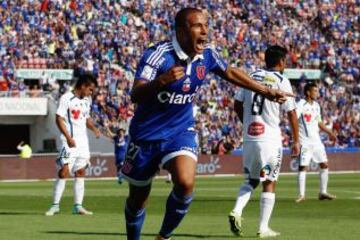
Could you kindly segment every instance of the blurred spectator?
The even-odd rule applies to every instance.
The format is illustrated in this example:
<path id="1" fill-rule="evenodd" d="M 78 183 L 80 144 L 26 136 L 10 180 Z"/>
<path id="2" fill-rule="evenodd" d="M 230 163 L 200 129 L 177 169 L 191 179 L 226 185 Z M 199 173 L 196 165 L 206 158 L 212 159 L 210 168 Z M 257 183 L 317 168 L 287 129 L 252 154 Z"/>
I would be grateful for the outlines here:
<path id="1" fill-rule="evenodd" d="M 18 144 L 17 148 L 20 152 L 20 158 L 31 158 L 32 154 L 32 150 L 30 146 L 22 141 Z"/>
<path id="2" fill-rule="evenodd" d="M 15 72 L 17 68 L 66 68 L 75 69 L 75 75 L 90 69 L 98 78 L 100 87 L 93 101 L 93 114 L 99 126 L 119 129 L 119 122 L 131 119 L 134 109 L 129 97 L 134 71 L 141 55 L 145 49 L 154 43 L 170 37 L 173 17 L 177 10 L 185 6 L 192 6 L 207 9 L 212 41 L 208 44 L 218 46 L 217 50 L 227 58 L 231 64 L 241 67 L 250 72 L 263 63 L 264 51 L 268 44 L 279 44 L 286 47 L 290 54 L 288 65 L 293 68 L 321 69 L 324 73 L 319 85 L 321 94 L 319 102 L 322 107 L 324 119 L 338 133 L 338 147 L 360 146 L 360 137 L 359 102 L 360 88 L 359 13 L 360 5 L 359 1 L 294 1 L 278 0 L 272 1 L 234 0 L 230 1 L 216 0 L 179 1 L 167 0 L 160 1 L 66 0 L 49 0 L 17 1 L 3 0 L 0 5 L 0 94 L 16 97 L 25 95 L 34 97 L 41 96 L 44 91 L 53 91 L 56 99 L 68 89 L 69 84 L 60 83 L 50 76 L 42 77 L 39 86 L 34 85 L 29 88 L 16 83 Z M 195 101 L 194 112 L 197 122 L 201 152 L 210 154 L 224 137 L 231 139 L 235 148 L 242 147 L 241 126 L 232 108 L 232 96 L 237 89 L 210 75 L 205 81 L 200 96 Z M 284 146 L 290 146 L 289 129 L 283 128 Z M 302 95 L 303 82 L 307 80 L 303 78 L 301 83 L 295 82 L 295 91 Z M 326 145 L 330 144 L 326 136 L 323 136 Z M 15 94 L 7 94 L 8 90 L 18 92 Z M 162 32 L 168 32 L 169 36 L 164 36 Z"/>

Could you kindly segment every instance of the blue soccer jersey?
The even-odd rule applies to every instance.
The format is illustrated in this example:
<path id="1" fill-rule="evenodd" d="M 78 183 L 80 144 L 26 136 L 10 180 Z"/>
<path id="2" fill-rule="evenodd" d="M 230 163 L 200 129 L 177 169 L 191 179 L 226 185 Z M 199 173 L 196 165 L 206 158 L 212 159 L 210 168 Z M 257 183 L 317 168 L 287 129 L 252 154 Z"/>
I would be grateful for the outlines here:
<path id="1" fill-rule="evenodd" d="M 128 141 L 128 136 L 125 136 L 120 138 L 119 136 L 115 136 L 113 139 L 115 144 L 115 160 L 116 166 L 120 166 L 124 163 L 123 162 L 125 159 L 126 150 Z"/>
<path id="2" fill-rule="evenodd" d="M 183 52 L 175 37 L 173 40 L 162 42 L 146 50 L 138 66 L 135 76 L 136 80 L 152 81 L 162 74 L 170 70 L 174 65 L 182 65 L 186 71 L 185 76 L 181 79 L 165 86 L 158 92 L 155 98 L 145 103 L 141 103 L 138 105 L 130 126 L 130 135 L 132 141 L 138 141 L 167 140 L 194 126 L 193 107 L 193 100 L 208 72 L 220 73 L 226 71 L 227 65 L 223 59 L 212 49 L 208 47 L 204 51 L 202 55 L 196 55 L 192 60 Z"/>

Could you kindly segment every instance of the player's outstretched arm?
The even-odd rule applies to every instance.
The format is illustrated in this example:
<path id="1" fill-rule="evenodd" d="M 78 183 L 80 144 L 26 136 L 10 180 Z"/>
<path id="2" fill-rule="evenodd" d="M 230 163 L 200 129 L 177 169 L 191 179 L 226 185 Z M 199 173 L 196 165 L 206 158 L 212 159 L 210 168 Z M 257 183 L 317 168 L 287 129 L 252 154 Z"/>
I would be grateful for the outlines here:
<path id="1" fill-rule="evenodd" d="M 65 119 L 62 117 L 58 115 L 56 115 L 56 124 L 61 133 L 64 135 L 67 141 L 68 146 L 71 148 L 76 146 L 74 139 L 72 138 L 70 134 L 67 130 L 65 123 Z"/>
<path id="2" fill-rule="evenodd" d="M 293 97 L 295 96 L 291 93 L 287 93 L 277 89 L 270 89 L 254 80 L 244 72 L 240 69 L 229 66 L 226 70 L 225 72 L 219 74 L 221 77 L 230 82 L 238 86 L 240 86 L 259 93 L 263 95 L 270 100 L 273 101 L 277 102 L 282 103 L 286 101 L 286 97 Z"/>
<path id="3" fill-rule="evenodd" d="M 290 124 L 292 131 L 293 144 L 292 145 L 292 151 L 291 153 L 292 157 L 295 157 L 299 155 L 300 154 L 300 150 L 299 133 L 299 129 L 297 117 L 296 111 L 295 109 L 288 112 L 287 113 Z"/>
<path id="4" fill-rule="evenodd" d="M 170 70 L 160 75 L 152 81 L 148 81 L 139 79 L 135 79 L 131 94 L 131 100 L 135 103 L 142 103 L 146 102 L 155 96 L 161 88 L 177 80 L 179 80 L 185 76 L 185 72 L 184 67 L 180 66 L 173 66 Z"/>

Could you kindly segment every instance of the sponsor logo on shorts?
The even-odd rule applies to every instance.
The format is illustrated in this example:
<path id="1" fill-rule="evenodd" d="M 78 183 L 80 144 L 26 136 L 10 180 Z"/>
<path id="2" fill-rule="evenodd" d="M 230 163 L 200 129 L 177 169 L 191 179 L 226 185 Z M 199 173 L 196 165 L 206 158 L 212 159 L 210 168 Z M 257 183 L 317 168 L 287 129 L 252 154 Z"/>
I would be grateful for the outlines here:
<path id="1" fill-rule="evenodd" d="M 271 169 L 270 165 L 265 165 L 260 171 L 260 178 L 266 178 L 267 175 L 268 177 L 269 173 L 270 175 Z"/>
<path id="2" fill-rule="evenodd" d="M 127 161 L 126 160 L 121 170 L 123 173 L 127 174 L 132 170 L 133 166 L 132 164 L 131 164 Z"/>

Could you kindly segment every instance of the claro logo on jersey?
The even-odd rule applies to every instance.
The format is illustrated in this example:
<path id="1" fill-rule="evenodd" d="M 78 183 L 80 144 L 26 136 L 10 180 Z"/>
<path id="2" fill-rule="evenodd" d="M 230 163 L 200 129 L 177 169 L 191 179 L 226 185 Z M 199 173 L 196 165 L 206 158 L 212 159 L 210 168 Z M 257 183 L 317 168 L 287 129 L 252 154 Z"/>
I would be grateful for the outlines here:
<path id="1" fill-rule="evenodd" d="M 160 92 L 157 96 L 158 100 L 162 103 L 177 104 L 183 104 L 192 103 L 197 91 L 199 87 L 196 87 L 195 92 L 191 94 L 183 94 L 174 92 L 172 93 L 165 91 Z"/>

